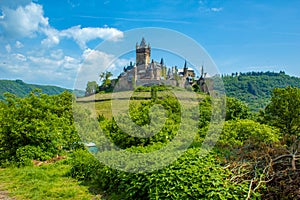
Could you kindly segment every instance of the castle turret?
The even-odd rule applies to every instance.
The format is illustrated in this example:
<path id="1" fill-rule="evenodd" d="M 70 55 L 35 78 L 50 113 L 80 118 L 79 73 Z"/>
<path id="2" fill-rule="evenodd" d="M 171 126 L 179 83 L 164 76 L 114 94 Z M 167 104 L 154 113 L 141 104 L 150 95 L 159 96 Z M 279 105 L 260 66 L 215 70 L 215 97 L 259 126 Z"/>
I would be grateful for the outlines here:
<path id="1" fill-rule="evenodd" d="M 204 68 L 202 64 L 201 71 L 201 78 L 204 78 Z"/>
<path id="2" fill-rule="evenodd" d="M 162 57 L 160 62 L 161 66 L 164 66 L 164 61 Z"/>
<path id="3" fill-rule="evenodd" d="M 167 79 L 171 79 L 173 75 L 171 69 L 169 67 L 167 74 Z"/>
<path id="4" fill-rule="evenodd" d="M 150 59 L 151 49 L 150 44 L 147 45 L 145 40 L 143 37 L 142 40 L 140 44 L 141 45 L 136 44 L 136 65 L 140 65 L 145 64 L 146 66 L 150 63 Z"/>
<path id="5" fill-rule="evenodd" d="M 183 70 L 183 76 L 188 76 L 188 69 L 186 59 L 185 62 Z"/>

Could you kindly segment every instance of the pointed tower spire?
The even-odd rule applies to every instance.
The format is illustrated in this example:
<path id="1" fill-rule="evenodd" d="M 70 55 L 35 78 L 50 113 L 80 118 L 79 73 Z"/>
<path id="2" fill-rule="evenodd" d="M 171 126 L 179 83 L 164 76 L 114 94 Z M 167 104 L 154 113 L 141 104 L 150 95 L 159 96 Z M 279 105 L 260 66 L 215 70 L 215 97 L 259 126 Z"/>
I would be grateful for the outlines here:
<path id="1" fill-rule="evenodd" d="M 187 68 L 187 63 L 185 59 L 184 68 Z"/>
<path id="2" fill-rule="evenodd" d="M 188 72 L 187 63 L 185 59 L 185 62 L 183 70 L 183 76 L 186 76 L 184 77 L 188 76 Z"/>
<path id="3" fill-rule="evenodd" d="M 140 47 L 146 47 L 146 42 L 143 36 L 142 39 L 142 40 L 140 44 Z"/>
<path id="4" fill-rule="evenodd" d="M 162 57 L 160 62 L 161 66 L 163 66 L 164 65 L 164 61 Z"/>

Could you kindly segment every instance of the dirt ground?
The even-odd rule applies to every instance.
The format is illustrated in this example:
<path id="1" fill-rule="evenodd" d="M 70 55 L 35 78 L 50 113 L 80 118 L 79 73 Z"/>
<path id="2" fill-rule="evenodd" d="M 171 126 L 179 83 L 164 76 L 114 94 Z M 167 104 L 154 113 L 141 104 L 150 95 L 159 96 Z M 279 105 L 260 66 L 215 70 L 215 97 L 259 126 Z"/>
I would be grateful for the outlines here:
<path id="1" fill-rule="evenodd" d="M 1 191 L 0 189 L 0 200 L 16 200 L 14 198 L 10 198 L 8 195 L 8 192 L 6 191 Z"/>

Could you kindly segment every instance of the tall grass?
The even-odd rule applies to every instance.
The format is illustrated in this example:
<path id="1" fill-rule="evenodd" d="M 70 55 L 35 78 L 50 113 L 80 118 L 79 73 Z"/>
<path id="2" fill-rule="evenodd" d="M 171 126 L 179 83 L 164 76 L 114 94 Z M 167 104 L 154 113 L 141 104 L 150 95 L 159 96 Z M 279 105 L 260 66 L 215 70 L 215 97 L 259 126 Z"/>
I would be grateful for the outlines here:
<path id="1" fill-rule="evenodd" d="M 0 190 L 8 191 L 9 195 L 17 199 L 34 199 L 38 200 L 43 199 L 62 199 L 66 200 L 87 199 L 87 200 L 94 199 L 102 199 L 99 195 L 97 196 L 90 193 L 87 186 L 82 185 L 81 183 L 76 180 L 71 178 L 66 175 L 70 168 L 67 164 L 59 163 L 55 163 L 42 166 L 30 166 L 19 168 L 10 168 L 0 169 Z"/>

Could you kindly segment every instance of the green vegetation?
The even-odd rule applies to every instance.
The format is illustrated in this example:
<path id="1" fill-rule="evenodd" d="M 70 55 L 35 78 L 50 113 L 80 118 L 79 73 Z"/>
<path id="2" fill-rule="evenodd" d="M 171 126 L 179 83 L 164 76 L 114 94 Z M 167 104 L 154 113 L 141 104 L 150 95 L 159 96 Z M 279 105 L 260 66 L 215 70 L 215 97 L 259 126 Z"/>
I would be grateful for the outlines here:
<path id="1" fill-rule="evenodd" d="M 20 168 L 10 168 L 0 169 L 0 191 L 9 191 L 9 195 L 17 199 L 34 199 L 38 200 L 43 199 L 54 199 L 73 200 L 77 199 L 80 200 L 84 199 L 88 200 L 93 199 L 101 199 L 100 195 L 94 195 L 89 192 L 89 187 L 83 185 L 78 181 L 67 176 L 70 170 L 70 166 L 62 162 L 57 163 L 44 165 L 37 167 L 28 166 Z"/>
<path id="2" fill-rule="evenodd" d="M 90 102 L 90 97 L 83 98 L 80 102 L 74 104 L 75 111 L 71 109 L 73 96 L 67 92 L 52 96 L 44 94 L 39 91 L 33 91 L 22 99 L 10 94 L 6 94 L 6 99 L 0 103 L 0 167 L 0 188 L 9 191 L 11 195 L 23 199 L 45 199 L 50 198 L 88 199 L 95 196 L 91 191 L 100 194 L 109 199 L 275 199 L 299 199 L 300 139 L 299 131 L 300 117 L 300 88 L 290 87 L 272 90 L 270 101 L 264 110 L 257 114 L 252 113 L 247 105 L 242 101 L 229 96 L 226 100 L 227 104 L 224 127 L 216 145 L 205 157 L 200 156 L 206 151 L 202 147 L 202 142 L 208 138 L 208 143 L 215 137 L 207 131 L 217 126 L 210 127 L 210 121 L 213 113 L 212 106 L 213 98 L 199 93 L 200 103 L 183 108 L 169 87 L 153 87 L 138 87 L 130 99 L 129 112 L 122 114 L 123 104 L 122 99 L 117 102 L 118 116 L 103 113 L 111 108 L 111 93 L 95 94 L 97 102 Z M 192 129 L 192 119 L 196 119 L 198 130 L 196 136 L 188 149 L 169 165 L 151 172 L 131 173 L 111 168 L 99 162 L 96 157 L 100 155 L 105 159 L 113 159 L 115 166 L 119 164 L 117 151 L 111 150 L 109 145 L 104 148 L 97 146 L 99 151 L 93 155 L 79 144 L 93 142 L 98 146 L 105 136 L 99 136 L 96 128 L 101 126 L 108 140 L 124 150 L 141 154 L 154 152 L 170 144 L 176 147 L 173 152 L 164 152 L 167 159 L 179 154 Z M 140 167 L 148 161 L 142 157 L 137 163 L 122 163 L 123 167 L 128 170 Z M 188 110 L 187 121 L 182 122 L 182 109 Z M 67 159 L 52 163 L 60 155 L 65 155 Z M 186 134 L 181 140 L 173 140 L 179 134 Z M 40 161 L 44 161 L 44 165 L 32 166 Z M 90 134 L 78 136 L 76 131 Z M 137 137 L 142 134 L 150 134 L 149 137 Z M 97 108 L 96 113 L 88 108 Z M 179 133 L 180 128 L 185 131 Z M 285 76 L 282 72 L 279 76 Z M 91 120 L 95 117 L 99 120 Z M 70 183 L 67 188 L 66 182 Z"/>
<path id="3" fill-rule="evenodd" d="M 100 87 L 101 92 L 102 91 L 111 92 L 113 88 L 111 82 L 110 77 L 114 76 L 113 75 L 111 72 L 107 71 L 103 72 L 99 75 L 100 80 L 102 83 Z"/>
<path id="4" fill-rule="evenodd" d="M 47 160 L 58 154 L 63 153 L 63 148 L 68 149 L 73 148 L 73 144 L 79 141 L 73 121 L 72 106 L 72 97 L 70 93 L 64 92 L 59 95 L 50 96 L 43 94 L 38 90 L 31 92 L 26 98 L 20 98 L 10 94 L 6 94 L 5 102 L 0 101 L 0 165 L 10 165 L 11 162 L 16 163 L 19 165 L 28 165 L 33 159 L 40 160 Z"/>
<path id="5" fill-rule="evenodd" d="M 106 191 L 116 199 L 207 199 L 271 199 L 275 197 L 282 199 L 293 199 L 299 194 L 297 188 L 299 171 L 295 170 L 299 168 L 299 136 L 292 134 L 293 140 L 286 143 L 286 137 L 281 128 L 273 125 L 266 121 L 268 114 L 268 109 L 257 118 L 252 114 L 244 103 L 234 98 L 227 98 L 227 109 L 226 121 L 218 143 L 210 154 L 204 158 L 199 157 L 200 148 L 208 127 L 211 115 L 211 97 L 206 97 L 200 104 L 199 134 L 195 139 L 191 147 L 177 160 L 166 168 L 149 173 L 134 174 L 115 170 L 96 162 L 94 157 L 85 155 L 85 152 L 76 152 L 79 154 L 72 164 L 72 176 L 88 182 L 99 187 L 102 191 Z M 153 137 L 143 139 L 132 137 L 123 132 L 118 128 L 123 124 L 116 124 L 114 120 L 101 118 L 100 123 L 104 128 L 111 141 L 128 151 L 144 153 L 154 151 L 166 145 L 169 141 Z M 138 125 L 144 125 L 149 123 L 148 113 L 153 101 L 148 101 L 131 105 L 131 117 Z M 280 94 L 278 98 L 282 100 L 287 96 L 293 95 L 295 107 L 288 106 L 286 113 L 292 113 L 299 105 L 299 88 L 287 88 L 278 90 Z M 167 134 L 172 140 L 172 133 L 168 130 L 176 130 L 176 121 L 165 124 L 163 131 L 158 134 Z M 175 105 L 171 97 L 161 99 L 161 105 L 164 101 L 169 105 Z M 178 106 L 167 108 L 176 119 Z M 273 103 L 273 99 L 278 96 L 275 89 L 270 107 Z M 292 185 L 288 184 L 291 177 L 294 181 Z M 294 158 L 293 162 L 285 158 Z M 298 118 L 294 116 L 297 123 Z M 175 145 L 180 146 L 180 142 Z"/>
<path id="6" fill-rule="evenodd" d="M 84 95 L 88 96 L 99 92 L 99 87 L 96 81 L 88 81 L 86 89 L 86 94 Z"/>
<path id="7" fill-rule="evenodd" d="M 294 88 L 290 87 L 283 89 L 278 88 L 274 89 L 271 100 L 271 102 L 266 108 L 264 114 L 263 112 L 264 118 L 264 122 L 271 125 L 275 126 L 281 129 L 282 133 L 286 134 L 290 136 L 294 135 L 295 136 L 300 137 L 300 91 L 298 88 Z"/>
<path id="8" fill-rule="evenodd" d="M 237 73 L 232 73 L 231 75 L 227 75 L 222 77 L 227 96 L 236 98 L 246 103 L 252 111 L 257 111 L 264 108 L 270 101 L 271 95 L 274 88 L 284 88 L 288 86 L 296 87 L 300 87 L 300 78 L 288 76 L 282 71 L 278 73 L 272 72 L 259 72 Z"/>
<path id="9" fill-rule="evenodd" d="M 42 90 L 45 94 L 52 95 L 59 94 L 65 91 L 66 91 L 66 89 L 54 86 L 38 85 L 24 83 L 22 80 L 14 80 L 16 81 L 10 80 L 0 80 L 0 100 L 2 100 L 6 97 L 4 97 L 4 93 L 8 92 L 17 96 L 18 97 L 24 97 L 29 94 L 32 90 L 37 88 Z"/>

